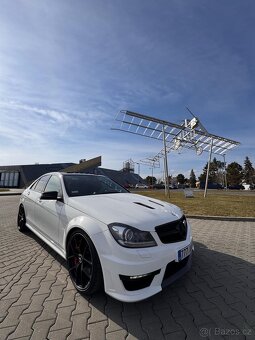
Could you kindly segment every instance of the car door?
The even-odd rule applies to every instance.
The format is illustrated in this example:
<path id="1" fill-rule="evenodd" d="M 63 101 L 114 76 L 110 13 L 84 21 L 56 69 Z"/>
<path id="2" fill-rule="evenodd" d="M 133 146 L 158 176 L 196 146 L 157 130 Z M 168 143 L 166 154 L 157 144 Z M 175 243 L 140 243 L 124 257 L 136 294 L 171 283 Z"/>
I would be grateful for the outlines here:
<path id="1" fill-rule="evenodd" d="M 64 206 L 64 202 L 60 200 L 40 200 L 40 196 L 36 203 L 35 208 L 35 217 L 36 221 L 39 231 L 55 245 L 59 245 L 59 227 L 61 212 Z M 56 191 L 58 192 L 58 197 L 61 198 L 63 197 L 62 190 L 61 181 L 57 175 L 52 175 L 48 181 L 43 192 Z"/>
<path id="2" fill-rule="evenodd" d="M 46 184 L 50 177 L 50 175 L 47 175 L 43 176 L 38 180 L 30 187 L 26 189 L 24 197 L 24 202 L 26 217 L 27 224 L 32 227 L 36 229 L 37 229 L 37 221 L 36 221 L 34 212 L 35 210 L 35 205 L 40 197 L 43 190 Z"/>
<path id="3" fill-rule="evenodd" d="M 38 181 L 36 181 L 33 185 L 26 189 L 23 193 L 23 203 L 25 210 L 26 218 L 26 222 L 29 226 L 34 227 L 34 205 L 35 197 L 34 193 L 35 193 L 34 189 Z"/>

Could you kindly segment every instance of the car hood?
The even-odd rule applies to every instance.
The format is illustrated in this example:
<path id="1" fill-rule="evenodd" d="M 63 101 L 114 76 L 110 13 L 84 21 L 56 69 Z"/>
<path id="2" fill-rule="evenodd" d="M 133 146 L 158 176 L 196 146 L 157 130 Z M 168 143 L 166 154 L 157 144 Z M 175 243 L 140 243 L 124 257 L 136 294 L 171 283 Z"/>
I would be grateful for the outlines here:
<path id="1" fill-rule="evenodd" d="M 152 198 L 130 193 L 112 193 L 114 194 L 92 195 L 88 196 L 70 197 L 68 200 L 67 204 L 73 208 L 78 210 L 85 214 L 98 220 L 106 224 L 109 224 L 115 222 L 126 224 L 141 229 L 139 230 L 153 231 L 156 226 L 175 220 L 181 217 L 183 213 L 177 206 Z"/>

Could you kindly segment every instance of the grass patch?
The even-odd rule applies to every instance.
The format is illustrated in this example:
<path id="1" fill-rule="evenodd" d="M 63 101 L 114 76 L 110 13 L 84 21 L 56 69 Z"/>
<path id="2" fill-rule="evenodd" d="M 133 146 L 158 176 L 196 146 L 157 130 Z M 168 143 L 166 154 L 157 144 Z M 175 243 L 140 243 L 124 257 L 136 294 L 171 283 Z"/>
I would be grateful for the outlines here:
<path id="1" fill-rule="evenodd" d="M 2 192 L 11 191 L 9 189 L 1 188 L 0 187 L 0 192 Z"/>
<path id="2" fill-rule="evenodd" d="M 215 191 L 209 192 L 206 198 L 203 197 L 203 192 L 201 191 L 194 192 L 194 198 L 185 198 L 183 192 L 178 191 L 170 191 L 170 199 L 166 198 L 164 191 L 158 190 L 147 190 L 145 191 L 136 191 L 135 193 L 169 202 L 174 204 L 178 206 L 183 210 L 185 214 L 196 215 L 225 216 L 248 217 L 255 217 L 255 193 L 249 194 L 244 193 L 240 192 L 229 192 Z"/>

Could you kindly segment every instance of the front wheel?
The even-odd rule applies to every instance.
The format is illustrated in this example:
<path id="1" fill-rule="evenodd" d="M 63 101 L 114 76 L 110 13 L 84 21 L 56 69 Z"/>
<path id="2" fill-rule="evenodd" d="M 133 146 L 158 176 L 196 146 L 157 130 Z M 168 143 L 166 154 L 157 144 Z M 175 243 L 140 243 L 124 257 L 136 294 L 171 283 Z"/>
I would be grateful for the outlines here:
<path id="1" fill-rule="evenodd" d="M 17 221 L 17 227 L 20 232 L 25 232 L 29 229 L 26 226 L 26 219 L 24 207 L 21 205 L 19 208 L 18 216 Z"/>
<path id="2" fill-rule="evenodd" d="M 92 242 L 88 236 L 81 230 L 77 230 L 71 234 L 67 244 L 67 263 L 70 276 L 73 283 L 76 289 L 81 293 L 85 294 L 90 295 L 97 291 L 102 287 L 103 283 L 103 278 L 101 266 L 99 258 L 96 250 Z"/>

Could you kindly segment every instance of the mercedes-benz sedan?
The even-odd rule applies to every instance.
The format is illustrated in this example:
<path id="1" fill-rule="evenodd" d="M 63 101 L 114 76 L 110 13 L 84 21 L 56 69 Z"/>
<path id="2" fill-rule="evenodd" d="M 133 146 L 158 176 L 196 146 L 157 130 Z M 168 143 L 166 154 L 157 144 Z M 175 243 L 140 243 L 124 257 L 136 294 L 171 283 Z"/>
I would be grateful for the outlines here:
<path id="1" fill-rule="evenodd" d="M 172 282 L 181 276 L 190 268 L 193 246 L 191 228 L 182 212 L 177 206 L 158 200 L 131 193 L 105 176 L 73 173 L 50 173 L 42 176 L 29 186 L 21 196 L 18 217 L 18 229 L 22 232 L 28 228 L 32 231 L 66 260 L 72 281 L 77 290 L 82 293 L 91 294 L 103 287 L 106 293 L 119 300 L 129 302 L 138 301 L 149 297 L 161 291 L 164 286 Z"/>

